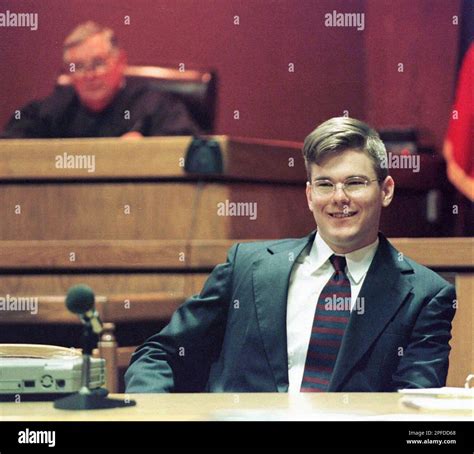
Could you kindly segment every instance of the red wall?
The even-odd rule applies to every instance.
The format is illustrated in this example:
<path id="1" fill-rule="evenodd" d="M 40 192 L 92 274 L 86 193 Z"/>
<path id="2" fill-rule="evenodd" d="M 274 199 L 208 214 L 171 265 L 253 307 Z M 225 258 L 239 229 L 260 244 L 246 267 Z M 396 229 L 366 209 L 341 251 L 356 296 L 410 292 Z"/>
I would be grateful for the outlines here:
<path id="1" fill-rule="evenodd" d="M 436 145 L 439 151 L 442 145 L 451 111 L 456 75 L 458 40 L 460 25 L 453 24 L 453 16 L 459 14 L 460 5 L 457 0 L 372 0 L 367 2 L 366 12 L 369 19 L 365 37 L 366 72 L 365 76 L 366 88 L 366 119 L 376 127 L 399 126 L 415 126 L 419 129 L 421 142 L 427 145 Z M 398 71 L 398 63 L 403 63 L 403 72 Z"/>
<path id="2" fill-rule="evenodd" d="M 256 137 L 302 140 L 319 122 L 348 110 L 351 116 L 372 121 L 379 127 L 395 123 L 415 123 L 439 144 L 446 125 L 446 114 L 451 103 L 458 30 L 445 24 L 459 9 L 459 1 L 427 0 L 382 1 L 376 0 L 260 0 L 82 0 L 0 0 L 0 11 L 39 13 L 39 31 L 0 28 L 0 124 L 4 124 L 13 110 L 31 99 L 45 96 L 51 89 L 61 64 L 61 43 L 66 34 L 78 23 L 91 19 L 114 28 L 123 46 L 128 50 L 130 64 L 187 64 L 216 68 L 220 77 L 217 133 Z M 366 31 L 361 32 L 351 28 L 326 28 L 323 15 L 334 10 L 341 12 L 365 12 Z M 393 62 L 400 59 L 407 62 L 407 71 L 402 78 L 391 72 Z M 413 96 L 424 90 L 415 111 L 412 106 Z M 233 120 L 233 110 L 240 110 L 240 120 Z M 288 72 L 288 63 L 295 63 L 295 73 Z M 126 14 L 131 17 L 131 25 L 123 25 Z M 240 17 L 240 25 L 233 24 L 235 14 Z M 401 34 L 393 31 L 401 26 Z"/>

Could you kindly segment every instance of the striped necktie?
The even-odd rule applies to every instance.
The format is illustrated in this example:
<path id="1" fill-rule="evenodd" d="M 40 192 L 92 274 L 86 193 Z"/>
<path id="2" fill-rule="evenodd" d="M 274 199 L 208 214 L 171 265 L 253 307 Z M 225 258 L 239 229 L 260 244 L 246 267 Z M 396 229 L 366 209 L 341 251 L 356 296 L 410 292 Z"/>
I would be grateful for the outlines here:
<path id="1" fill-rule="evenodd" d="M 304 373 L 300 392 L 323 392 L 327 391 L 339 350 L 350 315 L 351 295 L 351 289 L 350 282 L 345 272 L 346 260 L 343 256 L 331 255 L 330 261 L 335 271 L 323 289 L 319 297 L 315 313 L 310 341 L 307 354 Z"/>

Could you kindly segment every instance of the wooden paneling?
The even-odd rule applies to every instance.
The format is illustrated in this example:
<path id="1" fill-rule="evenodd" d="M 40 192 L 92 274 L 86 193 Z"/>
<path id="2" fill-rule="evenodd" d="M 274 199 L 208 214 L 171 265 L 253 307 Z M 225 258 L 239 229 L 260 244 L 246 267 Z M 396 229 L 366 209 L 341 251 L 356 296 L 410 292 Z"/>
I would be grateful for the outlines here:
<path id="1" fill-rule="evenodd" d="M 183 167 L 185 155 L 191 139 L 187 137 L 146 138 L 141 141 L 125 141 L 114 139 L 16 140 L 4 140 L 0 149 L 0 218 L 0 237 L 4 240 L 49 240 L 94 239 L 126 240 L 207 238 L 212 239 L 241 238 L 278 238 L 284 236 L 304 235 L 314 224 L 305 202 L 305 172 L 299 143 L 250 139 L 236 139 L 221 136 L 213 138 L 221 145 L 224 167 L 224 174 L 198 178 L 194 175 L 186 174 Z M 84 168 L 56 169 L 56 158 L 64 155 L 93 157 L 95 165 L 93 173 Z M 221 204 L 243 204 L 256 210 L 255 215 L 223 213 L 219 210 Z M 273 221 L 278 211 L 278 222 Z"/>
<path id="2" fill-rule="evenodd" d="M 441 268 L 449 268 L 474 267 L 474 241 L 470 238 L 460 238 L 391 238 L 390 240 L 394 246 L 408 257 L 428 267 Z"/>
<path id="3" fill-rule="evenodd" d="M 0 242 L 0 269 L 7 270 L 57 270 L 94 270 L 101 271 L 105 269 L 112 270 L 156 270 L 204 268 L 210 269 L 225 258 L 226 252 L 233 242 L 224 240 L 220 241 L 204 240 L 187 242 L 183 240 L 139 240 L 133 241 L 89 240 L 55 241 L 6 241 Z"/>
<path id="4" fill-rule="evenodd" d="M 175 310 L 185 301 L 185 295 L 178 293 L 156 292 L 133 294 L 113 294 L 106 296 L 96 296 L 95 303 L 102 320 L 115 323 L 166 320 L 170 319 Z M 80 324 L 78 316 L 68 311 L 65 305 L 65 296 L 37 296 L 37 313 L 29 311 L 5 311 L 2 315 L 2 323 L 43 324 L 51 324 L 55 323 L 66 324 Z"/>
<path id="5" fill-rule="evenodd" d="M 208 274 L 207 272 L 193 273 L 183 273 L 179 272 L 173 273 L 154 272 L 140 273 L 87 273 L 77 272 L 64 274 L 64 270 L 56 270 L 46 274 L 0 274 L 0 285 L 3 297 L 7 294 L 24 296 L 47 295 L 64 295 L 71 286 L 83 283 L 91 286 L 97 295 L 126 294 L 157 292 L 164 291 L 179 294 L 184 293 L 188 295 L 199 291 Z M 23 272 L 19 269 L 18 273 Z"/>
<path id="6" fill-rule="evenodd" d="M 187 137 L 160 137 L 144 138 L 139 141 L 119 140 L 115 138 L 32 140 L 2 140 L 0 151 L 0 181 L 51 180 L 62 180 L 133 179 L 196 178 L 184 172 L 184 158 L 192 138 Z M 237 138 L 233 139 L 223 136 L 214 136 L 213 139 L 219 143 L 222 153 L 224 168 L 223 176 L 227 179 L 246 179 L 279 182 L 300 182 L 306 180 L 301 152 L 301 143 L 297 142 Z M 85 166 L 88 161 L 83 161 L 85 168 L 61 168 L 56 165 L 65 156 L 85 156 L 94 161 L 94 168 Z"/>
<path id="7" fill-rule="evenodd" d="M 175 177 L 185 175 L 181 161 L 191 141 L 191 137 L 164 137 L 160 138 L 145 138 L 139 141 L 121 141 L 114 138 L 79 139 L 29 140 L 3 140 L 0 152 L 0 174 L 2 180 L 18 180 L 71 179 L 92 180 L 100 178 L 131 178 L 138 179 L 142 178 Z M 63 157 L 65 153 L 69 156 L 86 156 L 94 159 L 95 165 L 93 172 L 85 168 L 61 168 L 56 165 L 58 157 Z M 140 159 L 132 159 L 138 155 Z"/>
<path id="8" fill-rule="evenodd" d="M 254 139 L 232 137 L 220 142 L 223 149 L 227 175 L 245 179 L 251 179 L 265 181 L 274 181 L 300 183 L 306 182 L 306 175 L 302 153 L 302 142 L 294 142 L 274 140 Z"/>
<path id="9" fill-rule="evenodd" d="M 200 238 L 218 239 L 233 238 L 275 238 L 305 234 L 313 228 L 314 221 L 307 207 L 303 182 L 301 186 L 287 185 L 274 185 L 254 183 L 193 183 L 189 182 L 123 183 L 112 184 L 84 183 L 15 185 L 10 184 L 2 185 L 0 193 L 0 236 L 4 240 L 123 239 L 177 239 Z M 241 215 L 227 215 L 218 209 L 230 203 L 244 203 L 255 211 L 255 216 Z"/>
<path id="10" fill-rule="evenodd" d="M 192 183 L 163 183 L 157 184 L 148 183 L 86 184 L 80 183 L 56 184 L 4 185 L 0 194 L 0 211 L 3 221 L 0 226 L 1 239 L 41 240 L 86 239 L 152 239 L 156 238 L 185 239 L 192 235 L 205 238 L 215 236 L 225 239 L 228 228 L 229 217 L 217 217 L 217 203 L 229 197 L 227 187 L 218 184 L 198 186 Z M 14 214 L 18 204 L 21 210 L 20 214 Z M 194 221 L 193 225 L 193 204 L 195 204 Z"/>
<path id="11" fill-rule="evenodd" d="M 453 322 L 450 359 L 450 364 L 448 378 L 447 382 L 448 386 L 458 386 L 463 387 L 466 379 L 469 374 L 474 374 L 474 274 L 465 274 L 456 276 L 456 286 L 458 306 L 455 317 Z"/>
<path id="12" fill-rule="evenodd" d="M 73 270 L 86 269 L 121 269 L 125 270 L 144 269 L 148 270 L 210 268 L 225 260 L 226 254 L 231 245 L 241 240 L 130 240 L 126 241 L 98 240 L 73 240 L 69 241 L 0 241 L 0 269 L 8 270 L 52 268 Z M 437 268 L 449 268 L 474 267 L 473 242 L 470 238 L 419 239 L 395 238 L 390 242 L 406 256 L 427 266 Z M 75 253 L 75 261 L 70 260 L 71 252 Z"/>
<path id="13" fill-rule="evenodd" d="M 97 240 L 53 241 L 33 241 L 29 242 L 9 241 L 0 243 L 0 268 L 7 269 L 97 269 L 144 269 L 187 268 L 186 243 L 179 240 L 159 241 L 101 241 Z"/>

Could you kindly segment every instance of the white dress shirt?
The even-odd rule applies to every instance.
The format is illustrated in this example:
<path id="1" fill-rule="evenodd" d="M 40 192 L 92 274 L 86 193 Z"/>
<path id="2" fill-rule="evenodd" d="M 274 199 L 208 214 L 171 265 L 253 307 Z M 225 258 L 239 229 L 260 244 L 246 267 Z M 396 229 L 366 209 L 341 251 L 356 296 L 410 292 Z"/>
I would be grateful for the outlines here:
<path id="1" fill-rule="evenodd" d="M 308 246 L 299 256 L 294 266 L 290 277 L 287 307 L 287 339 L 288 359 L 289 393 L 300 392 L 307 352 L 317 303 L 320 293 L 334 272 L 329 259 L 334 253 L 317 232 L 312 246 Z M 364 312 L 364 301 L 357 300 L 362 285 L 378 246 L 378 238 L 372 244 L 346 254 L 335 254 L 345 256 L 347 265 L 346 270 L 351 286 L 351 311 Z"/>

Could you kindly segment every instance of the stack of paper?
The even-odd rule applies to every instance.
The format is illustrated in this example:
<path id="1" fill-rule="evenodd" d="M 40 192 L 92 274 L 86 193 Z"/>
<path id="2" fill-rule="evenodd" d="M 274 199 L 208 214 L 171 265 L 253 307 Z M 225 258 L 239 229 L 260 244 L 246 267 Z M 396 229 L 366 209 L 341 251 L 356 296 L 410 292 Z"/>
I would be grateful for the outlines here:
<path id="1" fill-rule="evenodd" d="M 456 411 L 454 410 L 474 411 L 474 388 L 466 388 L 445 387 L 441 388 L 411 389 L 403 389 L 398 392 L 404 395 L 401 400 L 402 404 L 408 407 L 413 408 L 429 410 L 439 410 Z"/>

